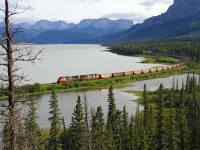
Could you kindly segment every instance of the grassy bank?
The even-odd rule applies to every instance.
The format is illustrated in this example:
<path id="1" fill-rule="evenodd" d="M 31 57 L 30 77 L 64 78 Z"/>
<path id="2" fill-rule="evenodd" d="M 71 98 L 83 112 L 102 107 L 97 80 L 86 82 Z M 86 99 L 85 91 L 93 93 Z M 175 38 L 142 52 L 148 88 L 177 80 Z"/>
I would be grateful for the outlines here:
<path id="1" fill-rule="evenodd" d="M 96 89 L 107 88 L 112 85 L 115 87 L 120 87 L 127 86 L 127 83 L 137 81 L 146 80 L 156 78 L 167 77 L 173 75 L 184 73 L 190 71 L 187 69 L 189 68 L 185 66 L 183 67 L 177 68 L 175 69 L 167 70 L 160 72 L 149 73 L 145 74 L 128 76 L 119 77 L 115 78 L 104 79 L 85 81 L 80 81 L 68 83 L 56 84 L 58 83 L 50 84 L 52 83 L 46 84 L 41 84 L 37 83 L 30 85 L 30 84 L 20 87 L 19 86 L 18 93 L 21 93 L 20 96 L 37 95 L 45 94 L 49 93 L 54 90 L 54 91 L 59 92 L 68 91 L 83 90 L 92 89 Z M 5 100 L 6 98 L 5 96 L 1 95 L 0 99 L 3 100 L 1 99 Z"/>
<path id="2" fill-rule="evenodd" d="M 143 57 L 146 59 L 141 62 L 144 63 L 149 63 L 153 64 L 157 63 L 162 64 L 175 64 L 180 62 L 181 60 L 176 58 L 164 56 L 159 56 L 149 55 L 143 54 L 145 55 L 138 55 L 136 56 Z"/>

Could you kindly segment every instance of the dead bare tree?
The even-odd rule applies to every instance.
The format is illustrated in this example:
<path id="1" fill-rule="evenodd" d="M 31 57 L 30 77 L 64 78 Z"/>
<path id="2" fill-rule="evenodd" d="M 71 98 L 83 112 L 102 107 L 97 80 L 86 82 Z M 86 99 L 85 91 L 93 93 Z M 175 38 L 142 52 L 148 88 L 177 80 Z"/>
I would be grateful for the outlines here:
<path id="1" fill-rule="evenodd" d="M 18 143 L 19 143 L 17 135 L 19 134 L 19 123 L 23 118 L 19 112 L 19 108 L 17 106 L 17 87 L 22 84 L 22 83 L 25 79 L 26 75 L 25 77 L 22 72 L 20 72 L 21 68 L 18 67 L 18 63 L 22 61 L 26 61 L 33 62 L 38 58 L 38 55 L 42 52 L 40 51 L 34 54 L 32 49 L 29 47 L 23 48 L 18 45 L 14 41 L 14 40 L 15 35 L 21 32 L 21 28 L 13 28 L 13 27 L 10 22 L 10 18 L 16 15 L 25 11 L 26 10 L 24 10 L 20 12 L 17 11 L 17 5 L 12 11 L 9 7 L 9 0 L 5 0 L 5 7 L 0 9 L 4 14 L 3 22 L 5 30 L 3 34 L 2 32 L 0 44 L 2 48 L 0 50 L 0 60 L 1 72 L 0 77 L 2 90 L 1 91 L 4 95 L 8 96 L 8 105 L 3 107 L 7 109 L 0 110 L 0 115 L 4 115 L 4 116 L 8 117 L 9 127 L 9 135 L 10 149 L 13 150 L 17 150 L 19 146 Z"/>

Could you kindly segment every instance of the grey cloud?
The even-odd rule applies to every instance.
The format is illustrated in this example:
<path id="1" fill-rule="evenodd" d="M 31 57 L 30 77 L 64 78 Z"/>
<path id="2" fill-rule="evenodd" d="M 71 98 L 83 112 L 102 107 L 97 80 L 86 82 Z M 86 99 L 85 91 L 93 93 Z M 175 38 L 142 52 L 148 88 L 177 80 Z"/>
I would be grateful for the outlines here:
<path id="1" fill-rule="evenodd" d="M 147 0 L 139 4 L 145 5 L 143 6 L 149 7 L 154 6 L 154 5 L 159 3 L 162 4 L 170 4 L 174 1 L 172 0 Z"/>
<path id="2" fill-rule="evenodd" d="M 106 18 L 115 19 L 126 19 L 133 20 L 134 24 L 136 23 L 140 23 L 144 21 L 147 17 L 142 14 L 131 12 L 129 13 L 112 13 L 103 15 L 102 17 Z"/>

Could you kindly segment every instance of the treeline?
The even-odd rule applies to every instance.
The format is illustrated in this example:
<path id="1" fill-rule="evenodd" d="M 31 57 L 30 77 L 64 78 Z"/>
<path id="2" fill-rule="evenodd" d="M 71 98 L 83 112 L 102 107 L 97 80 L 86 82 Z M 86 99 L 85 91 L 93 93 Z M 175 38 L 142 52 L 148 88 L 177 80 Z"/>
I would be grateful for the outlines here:
<path id="1" fill-rule="evenodd" d="M 141 43 L 122 45 L 111 45 L 110 47 L 110 51 L 118 54 L 127 55 L 135 55 L 144 54 L 145 52 L 164 53 L 168 54 L 185 55 L 190 56 L 194 61 L 199 63 L 200 61 L 200 52 L 199 54 L 200 47 L 200 43 L 198 42 L 166 42 L 164 43 Z"/>
<path id="2" fill-rule="evenodd" d="M 200 132 L 199 128 L 200 124 L 200 80 L 194 76 L 187 76 L 186 83 L 182 83 L 182 86 L 178 85 L 178 81 L 173 83 L 172 89 L 164 89 L 162 83 L 157 91 L 148 91 L 145 84 L 144 88 L 142 101 L 144 110 L 140 111 L 139 104 L 134 116 L 128 114 L 125 105 L 122 111 L 117 109 L 112 86 L 110 88 L 108 94 L 108 113 L 105 115 L 100 105 L 97 109 L 89 108 L 86 97 L 84 97 L 83 103 L 79 96 L 73 113 L 70 126 L 66 127 L 64 120 L 61 115 L 58 105 L 58 99 L 56 93 L 52 92 L 49 103 L 50 109 L 49 113 L 50 115 L 49 120 L 51 124 L 49 135 L 44 136 L 43 132 L 37 124 L 36 105 L 34 98 L 29 101 L 29 109 L 28 114 L 23 126 L 21 126 L 21 135 L 27 135 L 18 138 L 19 149 L 56 150 L 135 150 L 156 149 L 160 150 L 165 149 L 180 149 L 184 150 L 193 149 L 198 149 L 200 146 Z M 9 122 L 7 122 L 4 127 L 3 137 L 3 146 L 4 150 L 10 150 L 9 137 Z"/>

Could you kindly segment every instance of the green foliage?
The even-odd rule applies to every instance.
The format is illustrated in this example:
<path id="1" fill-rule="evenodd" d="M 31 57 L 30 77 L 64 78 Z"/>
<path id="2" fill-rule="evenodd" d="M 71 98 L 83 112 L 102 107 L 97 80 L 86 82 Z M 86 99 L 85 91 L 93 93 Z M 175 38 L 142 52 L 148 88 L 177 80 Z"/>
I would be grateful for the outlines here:
<path id="1" fill-rule="evenodd" d="M 69 139 L 70 149 L 75 150 L 85 150 L 86 148 L 85 137 L 86 139 L 87 130 L 85 126 L 85 122 L 83 108 L 81 103 L 81 99 L 79 95 L 78 98 L 73 114 L 72 119 L 72 120 L 71 124 L 69 128 Z"/>
<path id="2" fill-rule="evenodd" d="M 49 103 L 50 102 L 49 106 L 50 104 L 50 109 L 49 113 L 51 116 L 50 115 L 49 120 L 51 124 L 50 133 L 49 144 L 47 145 L 47 149 L 50 150 L 61 150 L 61 146 L 62 147 L 60 138 L 61 134 L 61 123 L 60 110 L 58 106 L 58 98 L 55 92 L 53 91 L 50 98 L 50 99 Z"/>
<path id="3" fill-rule="evenodd" d="M 36 106 L 36 99 L 34 97 L 30 97 L 29 104 L 28 103 L 29 109 L 29 111 L 26 119 L 25 126 L 25 132 L 28 138 L 26 139 L 28 140 L 27 143 L 27 147 L 33 150 L 40 150 L 44 149 L 45 144 L 45 140 L 43 136 L 40 128 L 38 124 L 37 123 Z"/>
<path id="4" fill-rule="evenodd" d="M 110 46 L 110 51 L 119 54 L 127 55 L 129 56 L 133 55 L 144 54 L 147 52 L 161 53 L 170 54 L 183 55 L 190 56 L 193 60 L 195 62 L 200 62 L 200 55 L 199 51 L 200 47 L 200 43 L 198 42 L 167 42 L 163 43 L 159 42 L 161 43 L 140 43 L 121 45 L 116 45 Z"/>

